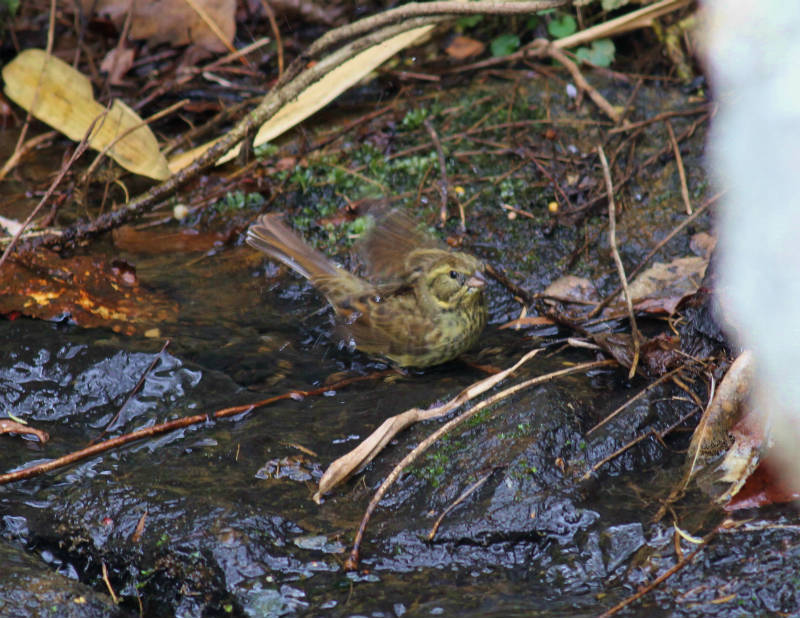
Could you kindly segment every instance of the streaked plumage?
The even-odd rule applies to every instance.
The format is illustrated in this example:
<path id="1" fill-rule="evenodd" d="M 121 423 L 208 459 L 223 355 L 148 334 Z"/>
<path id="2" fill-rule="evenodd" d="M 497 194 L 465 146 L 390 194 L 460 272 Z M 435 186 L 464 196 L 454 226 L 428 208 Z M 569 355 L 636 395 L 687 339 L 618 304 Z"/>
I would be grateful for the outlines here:
<path id="1" fill-rule="evenodd" d="M 248 229 L 247 242 L 307 278 L 322 292 L 338 314 L 345 332 L 363 352 L 388 358 L 399 366 L 427 367 L 451 360 L 473 345 L 487 322 L 487 307 L 483 292 L 485 286 L 484 265 L 476 258 L 464 253 L 447 250 L 429 236 L 417 230 L 409 220 L 395 210 L 381 218 L 360 243 L 360 252 L 367 268 L 366 280 L 337 266 L 306 243 L 275 214 L 264 215 Z"/>

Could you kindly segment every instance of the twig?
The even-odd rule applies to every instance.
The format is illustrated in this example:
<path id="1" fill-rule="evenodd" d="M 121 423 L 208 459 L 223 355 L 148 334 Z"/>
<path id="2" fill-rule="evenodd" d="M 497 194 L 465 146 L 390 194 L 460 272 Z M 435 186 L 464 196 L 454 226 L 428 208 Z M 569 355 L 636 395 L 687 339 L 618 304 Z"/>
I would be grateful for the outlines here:
<path id="1" fill-rule="evenodd" d="M 21 144 L 17 143 L 13 152 L 0 169 L 0 180 L 2 180 L 7 176 L 8 172 L 18 164 L 22 157 L 42 143 L 59 135 L 57 131 L 53 130 L 34 136 Z M 23 130 L 20 135 L 24 137 L 27 127 L 23 127 Z"/>
<path id="2" fill-rule="evenodd" d="M 350 571 L 358 569 L 360 545 L 372 514 L 388 490 L 400 476 L 405 469 L 441 437 L 482 410 L 506 398 L 523 389 L 566 375 L 605 366 L 617 365 L 617 361 L 609 360 L 585 363 L 530 379 L 499 392 L 474 406 L 443 425 L 422 442 L 399 462 L 379 487 L 365 511 L 356 534 L 350 554 L 345 563 L 345 569 Z"/>
<path id="3" fill-rule="evenodd" d="M 102 578 L 104 582 L 113 602 L 116 606 L 119 602 L 118 598 L 112 586 L 109 578 L 108 573 L 107 567 L 105 561 L 101 561 L 101 568 Z"/>
<path id="4" fill-rule="evenodd" d="M 430 136 L 437 154 L 440 174 L 439 187 L 441 202 L 439 217 L 441 226 L 445 225 L 447 218 L 448 184 L 445 159 L 440 140 L 436 131 L 427 117 L 423 123 L 427 131 Z"/>
<path id="5" fill-rule="evenodd" d="M 612 135 L 623 132 L 629 132 L 649 125 L 655 123 L 660 122 L 668 118 L 694 115 L 697 114 L 706 114 L 709 110 L 710 104 L 706 104 L 687 110 L 668 111 L 660 113 L 654 116 L 640 121 L 625 123 L 625 124 L 608 130 L 607 134 Z"/>
<path id="6" fill-rule="evenodd" d="M 633 396 L 626 401 L 611 413 L 586 432 L 587 436 L 603 426 L 613 419 L 618 414 L 660 384 L 671 377 L 682 369 L 684 367 L 679 367 L 663 375 Z"/>
<path id="7" fill-rule="evenodd" d="M 19 135 L 12 154 L 0 170 L 0 180 L 4 179 L 7 174 L 17 163 L 23 154 L 18 154 L 25 140 L 32 116 L 32 111 L 38 105 L 44 72 L 42 71 L 38 78 L 30 106 L 27 111 L 24 123 Z M 46 52 L 48 58 L 51 56 L 54 42 L 55 14 L 56 8 L 56 0 L 51 0 L 49 13 Z"/>
<path id="8" fill-rule="evenodd" d="M 184 0 L 223 45 L 227 48 L 230 53 L 235 53 L 236 50 L 229 41 L 218 25 L 208 14 L 204 7 L 199 4 L 196 0 Z M 242 62 L 246 65 L 250 65 L 246 58 L 242 57 Z"/>
<path id="9" fill-rule="evenodd" d="M 106 426 L 100 435 L 89 442 L 90 446 L 100 440 L 117 421 L 120 417 L 130 401 L 141 389 L 147 377 L 152 371 L 166 349 L 170 343 L 170 339 L 166 339 L 159 353 L 155 355 L 148 367 L 147 367 L 134 387 L 128 394 L 124 402 L 115 415 Z"/>
<path id="10" fill-rule="evenodd" d="M 496 468 L 487 472 L 478 480 L 471 485 L 452 503 L 445 509 L 437 519 L 428 535 L 427 539 L 429 542 L 433 541 L 444 518 L 454 509 L 482 486 L 492 475 L 496 470 Z"/>
<path id="11" fill-rule="evenodd" d="M 331 463 L 319 481 L 317 492 L 313 495 L 313 500 L 319 503 L 324 495 L 343 482 L 358 470 L 362 468 L 381 452 L 394 436 L 407 427 L 418 422 L 442 417 L 446 415 L 494 387 L 514 372 L 523 364 L 539 353 L 541 349 L 536 349 L 527 353 L 511 367 L 492 375 L 469 386 L 449 401 L 427 409 L 413 408 L 388 418 L 355 448 Z"/>
<path id="12" fill-rule="evenodd" d="M 490 264 L 486 264 L 486 272 L 495 280 L 506 288 L 513 294 L 529 305 L 534 301 L 535 296 L 509 279 L 504 272 L 495 268 Z"/>
<path id="13" fill-rule="evenodd" d="M 632 278 L 643 269 L 660 249 L 664 246 L 682 230 L 702 214 L 725 193 L 720 192 L 708 199 L 704 204 L 677 226 L 651 250 L 631 272 L 630 277 Z M 599 303 L 595 307 L 585 318 L 591 319 L 600 313 L 622 290 L 622 286 L 620 285 Z"/>
<path id="14" fill-rule="evenodd" d="M 633 595 L 625 599 L 613 607 L 599 615 L 598 618 L 609 618 L 632 603 L 650 592 L 677 572 L 687 565 L 703 550 L 708 546 L 708 544 L 721 528 L 717 527 L 710 533 L 704 537 L 702 543 L 691 553 L 655 579 L 648 585 L 641 588 Z"/>
<path id="15" fill-rule="evenodd" d="M 624 293 L 626 304 L 631 325 L 634 348 L 634 354 L 629 373 L 629 380 L 634 377 L 638 365 L 640 349 L 639 334 L 624 268 L 616 244 L 616 207 L 614 197 L 614 191 L 609 166 L 602 146 L 598 146 L 597 150 L 602 168 L 607 190 L 608 200 L 609 226 L 609 243 Z"/>
<path id="16" fill-rule="evenodd" d="M 595 104 L 617 125 L 620 121 L 620 115 L 608 101 L 585 79 L 576 63 L 572 61 L 561 48 L 548 42 L 546 49 L 546 54 L 563 65 L 569 72 L 579 89 L 586 92 Z"/>
<path id="17" fill-rule="evenodd" d="M 523 158 L 527 158 L 533 162 L 539 170 L 550 182 L 552 184 L 555 191 L 560 194 L 564 201 L 564 205 L 572 209 L 572 203 L 568 196 L 563 189 L 560 184 L 548 170 L 547 170 L 529 148 L 522 149 L 523 154 L 518 155 Z"/>
<path id="18" fill-rule="evenodd" d="M 665 122 L 674 154 L 678 171 L 681 187 L 681 195 L 685 205 L 687 215 L 691 215 L 692 211 L 685 171 L 678 143 L 676 139 L 674 131 L 670 122 L 667 119 Z"/>
<path id="19" fill-rule="evenodd" d="M 78 144 L 68 161 L 64 164 L 56 177 L 40 201 L 19 228 L 8 245 L 0 258 L 0 269 L 8 258 L 25 229 L 31 222 L 42 207 L 48 201 L 71 167 L 74 162 L 78 159 L 89 146 L 89 138 L 94 130 L 99 119 L 105 119 L 108 110 L 106 109 L 103 113 L 92 121 L 83 138 Z"/>
<path id="20" fill-rule="evenodd" d="M 694 410 L 680 418 L 672 425 L 666 428 L 664 431 L 660 432 L 651 429 L 633 439 L 619 448 L 615 451 L 594 464 L 582 477 L 582 480 L 588 480 L 593 473 L 643 440 L 649 437 L 653 437 L 663 444 L 663 438 L 674 430 L 678 426 L 685 422 L 699 411 L 702 411 L 702 406 L 698 406 L 699 409 Z M 655 520 L 660 520 L 661 517 L 657 515 Z"/>
<path id="21" fill-rule="evenodd" d="M 36 437 L 40 443 L 46 443 L 49 439 L 49 435 L 48 433 L 29 426 L 22 421 L 22 419 L 12 420 L 17 417 L 11 417 L 7 419 L 0 419 L 0 434 L 7 433 L 16 433 L 22 435 L 31 435 Z"/>
<path id="22" fill-rule="evenodd" d="M 310 390 L 293 390 L 262 400 L 251 403 L 218 410 L 212 413 L 205 413 L 176 419 L 129 433 L 104 441 L 55 459 L 0 475 L 0 485 L 37 476 L 82 460 L 97 454 L 146 438 L 214 420 L 247 413 L 256 408 L 266 406 L 281 400 L 298 399 L 310 396 L 315 396 L 359 382 L 373 379 L 395 372 L 390 370 L 343 380 L 333 384 L 326 385 Z"/>
<path id="23" fill-rule="evenodd" d="M 458 1 L 437 1 L 407 4 L 360 20 L 346 26 L 338 28 L 327 33 L 310 46 L 305 56 L 315 57 L 327 49 L 343 41 L 391 24 L 422 16 L 463 15 L 471 15 L 485 13 L 499 15 L 522 15 L 550 8 L 557 8 L 569 4 L 568 0 L 541 0 L 526 2 L 498 2 L 489 0 L 465 3 Z M 287 73 L 291 72 L 291 66 Z M 299 59 L 292 64 L 298 63 Z"/>
<path id="24" fill-rule="evenodd" d="M 269 21 L 272 32 L 276 42 L 278 61 L 278 80 L 282 78 L 284 71 L 284 49 L 282 39 L 274 11 L 267 0 L 260 0 L 260 3 L 266 14 Z"/>

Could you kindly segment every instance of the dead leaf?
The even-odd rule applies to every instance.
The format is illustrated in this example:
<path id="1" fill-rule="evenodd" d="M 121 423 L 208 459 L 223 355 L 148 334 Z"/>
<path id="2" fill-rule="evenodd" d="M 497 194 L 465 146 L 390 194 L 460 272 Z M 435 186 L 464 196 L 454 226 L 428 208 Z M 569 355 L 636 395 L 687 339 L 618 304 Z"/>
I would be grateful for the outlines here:
<path id="1" fill-rule="evenodd" d="M 157 140 L 148 126 L 144 125 L 138 115 L 120 100 L 114 100 L 109 111 L 94 99 L 90 82 L 85 76 L 61 60 L 39 49 L 30 49 L 22 52 L 2 69 L 6 95 L 37 118 L 76 141 L 82 140 L 95 122 L 89 143 L 92 148 L 101 151 L 115 141 L 108 151 L 108 155 L 127 170 L 158 180 L 165 180 L 170 174 L 166 160 L 160 152 Z M 115 142 L 123 133 L 127 134 Z"/>
<path id="2" fill-rule="evenodd" d="M 59 320 L 68 315 L 76 324 L 85 327 L 105 327 L 124 334 L 143 333 L 156 325 L 176 320 L 177 304 L 158 293 L 147 290 L 140 285 L 132 268 L 123 262 L 111 263 L 99 257 L 77 256 L 64 260 L 52 251 L 40 251 L 35 254 L 26 255 L 24 263 L 20 257 L 7 261 L 0 273 L 0 314 L 18 312 L 31 317 L 48 320 Z"/>
<path id="3" fill-rule="evenodd" d="M 433 25 L 426 25 L 404 32 L 365 50 L 332 70 L 305 90 L 295 99 L 289 102 L 259 129 L 253 142 L 254 148 L 269 142 L 309 117 L 366 76 L 388 59 L 404 48 L 413 44 L 433 29 Z M 184 168 L 219 140 L 213 141 L 172 157 L 169 161 L 169 167 L 174 173 Z M 225 153 L 216 164 L 220 165 L 233 159 L 239 154 L 240 145 Z"/>
<path id="4" fill-rule="evenodd" d="M 752 386 L 754 373 L 754 359 L 751 351 L 745 351 L 734 361 L 717 389 L 712 401 L 706 409 L 693 435 L 687 454 L 687 468 L 684 479 L 688 482 L 700 467 L 708 461 L 720 455 L 734 443 L 730 433 L 733 428 L 744 415 L 746 403 Z"/>
<path id="5" fill-rule="evenodd" d="M 100 70 L 108 74 L 109 83 L 113 85 L 118 85 L 122 83 L 122 78 L 132 66 L 135 56 L 134 50 L 129 48 L 115 47 L 108 52 L 101 63 Z"/>
<path id="6" fill-rule="evenodd" d="M 639 362 L 637 366 L 637 373 L 650 377 L 658 377 L 663 375 L 683 363 L 685 359 L 679 353 L 680 343 L 679 338 L 665 334 L 661 334 L 655 337 L 642 340 L 640 344 Z M 614 333 L 604 332 L 591 335 L 591 340 L 621 365 L 628 368 L 632 365 L 634 355 L 633 338 L 630 333 Z"/>
<path id="7" fill-rule="evenodd" d="M 185 0 L 152 0 L 132 3 L 128 0 L 80 0 L 84 11 L 94 10 L 97 14 L 107 16 L 120 30 L 132 6 L 130 34 L 131 39 L 146 39 L 152 45 L 166 43 L 173 46 L 197 45 L 211 52 L 224 52 L 232 42 L 235 34 L 235 0 L 192 0 L 219 29 L 223 35 L 222 41 L 195 9 Z"/>
<path id="8" fill-rule="evenodd" d="M 747 409 L 745 415 L 730 431 L 733 441 L 716 471 L 722 474 L 713 479 L 717 488 L 722 483 L 727 489 L 716 498 L 717 503 L 725 504 L 738 494 L 749 478 L 759 466 L 767 447 L 766 428 L 766 414 L 757 409 Z"/>
<path id="9" fill-rule="evenodd" d="M 482 54 L 485 49 L 486 45 L 482 42 L 472 38 L 464 36 L 456 36 L 444 50 L 450 57 L 458 60 L 462 60 Z"/>
<path id="10" fill-rule="evenodd" d="M 709 261 L 716 246 L 717 242 L 716 238 L 706 232 L 700 232 L 693 235 L 690 239 L 690 249 L 697 255 Z"/>
<path id="11" fill-rule="evenodd" d="M 592 304 L 599 302 L 599 298 L 595 287 L 588 279 L 571 275 L 565 275 L 555 280 L 542 292 L 542 296 L 561 302 L 569 303 Z"/>
<path id="12" fill-rule="evenodd" d="M 702 282 L 708 263 L 706 258 L 694 256 L 689 256 L 675 259 L 668 263 L 655 263 L 649 268 L 639 274 L 629 285 L 629 291 L 636 311 L 661 314 L 673 315 L 681 301 L 688 296 L 695 293 Z M 621 298 L 612 311 L 620 311 L 625 306 Z"/>
<path id="13" fill-rule="evenodd" d="M 666 333 L 662 333 L 643 342 L 640 346 L 640 365 L 644 367 L 648 376 L 655 377 L 662 376 L 685 362 L 685 358 L 680 352 L 680 338 Z"/>
<path id="14" fill-rule="evenodd" d="M 773 504 L 792 502 L 800 498 L 800 489 L 787 484 L 785 474 L 777 473 L 768 460 L 761 461 L 753 473 L 749 475 L 741 490 L 724 505 L 725 510 L 730 511 L 767 506 Z"/>

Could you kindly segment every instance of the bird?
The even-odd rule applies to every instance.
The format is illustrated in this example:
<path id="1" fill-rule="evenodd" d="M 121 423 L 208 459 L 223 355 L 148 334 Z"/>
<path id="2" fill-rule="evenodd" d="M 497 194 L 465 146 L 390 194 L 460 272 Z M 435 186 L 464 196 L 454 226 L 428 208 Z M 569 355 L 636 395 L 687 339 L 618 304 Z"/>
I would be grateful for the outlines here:
<path id="1" fill-rule="evenodd" d="M 402 368 L 426 368 L 452 360 L 473 346 L 486 325 L 488 312 L 484 291 L 487 283 L 484 264 L 477 258 L 464 252 L 452 251 L 430 235 L 421 231 L 403 211 L 396 209 L 372 218 L 375 224 L 356 245 L 365 267 L 364 277 L 358 276 L 339 266 L 308 244 L 275 213 L 261 215 L 248 229 L 245 242 L 307 278 L 334 308 L 342 334 L 360 350 L 370 355 L 381 357 Z"/>

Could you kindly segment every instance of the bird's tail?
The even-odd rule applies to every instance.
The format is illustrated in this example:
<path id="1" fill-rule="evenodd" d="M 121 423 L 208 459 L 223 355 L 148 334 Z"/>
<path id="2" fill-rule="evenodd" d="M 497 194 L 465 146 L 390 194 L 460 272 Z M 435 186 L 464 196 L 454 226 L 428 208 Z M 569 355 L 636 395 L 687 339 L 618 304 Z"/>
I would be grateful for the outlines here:
<path id="1" fill-rule="evenodd" d="M 282 262 L 306 278 L 313 281 L 318 279 L 336 275 L 342 272 L 338 267 L 321 253 L 307 244 L 290 228 L 281 219 L 279 214 L 265 214 L 252 224 L 247 233 L 246 242 L 251 246 L 262 251 L 271 257 Z"/>

